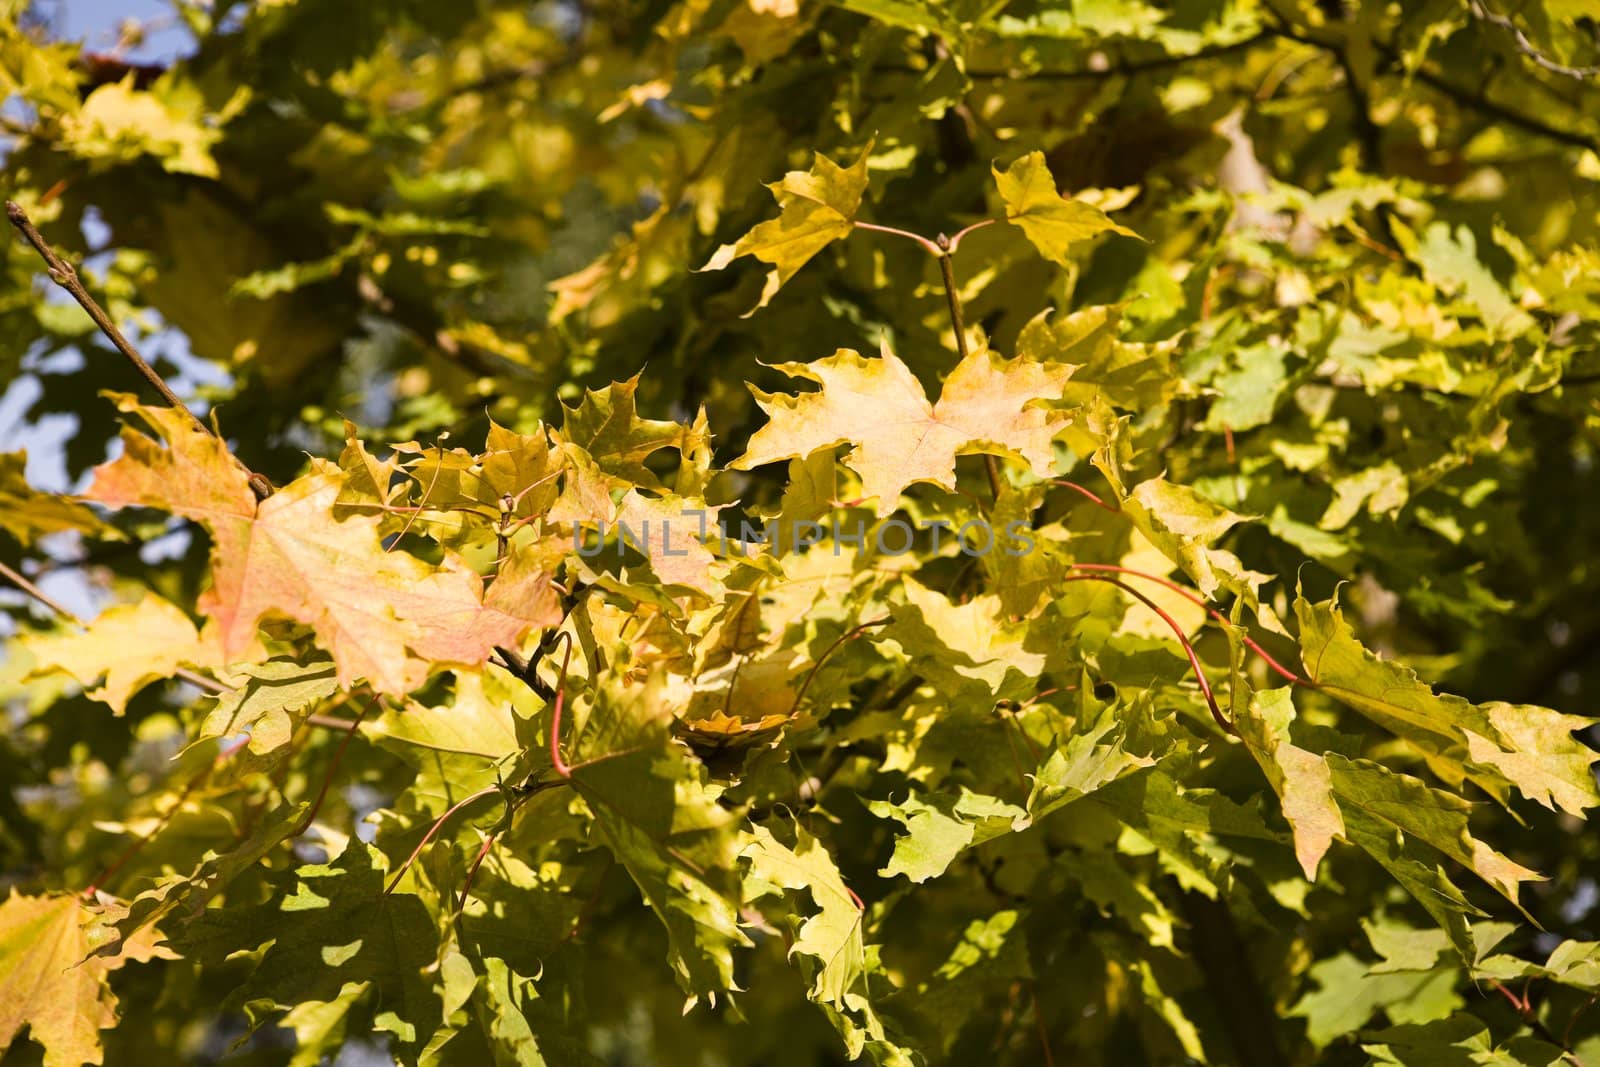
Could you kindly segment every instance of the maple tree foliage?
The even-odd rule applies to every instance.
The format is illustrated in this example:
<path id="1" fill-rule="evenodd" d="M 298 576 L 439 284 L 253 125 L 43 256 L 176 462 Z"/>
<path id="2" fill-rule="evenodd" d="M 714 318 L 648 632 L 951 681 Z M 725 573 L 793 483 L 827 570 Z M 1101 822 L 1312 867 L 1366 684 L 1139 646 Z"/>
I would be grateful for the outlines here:
<path id="1" fill-rule="evenodd" d="M 1600 851 L 1595 694 L 1600 686 L 1600 6 L 1589 0 L 1362 5 L 1286 0 L 951 0 L 174 4 L 189 47 L 153 65 L 60 40 L 24 1 L 0 2 L 5 192 L 17 233 L 0 260 L 0 376 L 22 428 L 0 454 L 0 1061 L 11 1063 L 804 1064 L 1600 1064 Z"/>

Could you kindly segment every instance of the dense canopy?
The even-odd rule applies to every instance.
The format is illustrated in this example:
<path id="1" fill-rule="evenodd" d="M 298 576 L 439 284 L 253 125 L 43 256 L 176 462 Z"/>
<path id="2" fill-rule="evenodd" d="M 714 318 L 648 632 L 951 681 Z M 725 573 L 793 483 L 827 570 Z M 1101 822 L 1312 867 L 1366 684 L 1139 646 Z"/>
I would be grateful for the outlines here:
<path id="1" fill-rule="evenodd" d="M 1594 833 L 1600 653 L 1600 2 L 1456 0 L 1377 4 L 1276 0 L 173 1 L 179 55 L 142 59 L 137 24 L 109 51 L 64 38 L 24 0 L 0 0 L 1 186 L 12 204 L 0 317 L 0 1060 L 11 1063 L 468 1064 L 1525 1064 L 1600 1067 L 1600 834 Z"/>

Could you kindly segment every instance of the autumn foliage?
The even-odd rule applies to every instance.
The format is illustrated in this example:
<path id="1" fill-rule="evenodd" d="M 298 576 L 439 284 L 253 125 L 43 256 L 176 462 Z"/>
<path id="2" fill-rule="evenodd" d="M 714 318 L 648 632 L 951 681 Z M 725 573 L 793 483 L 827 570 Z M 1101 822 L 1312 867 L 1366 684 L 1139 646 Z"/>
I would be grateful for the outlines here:
<path id="1" fill-rule="evenodd" d="M 157 69 L 59 42 L 22 4 L 0 8 L 10 218 L 0 351 L 17 448 L 0 455 L 0 699 L 0 1059 L 20 1064 L 405 1062 L 427 1064 L 1600 1064 L 1600 838 L 1594 834 L 1600 501 L 1600 7 L 1582 0 L 1513 5 L 867 0 L 373 5 L 297 1 L 177 6 L 190 47 Z"/>

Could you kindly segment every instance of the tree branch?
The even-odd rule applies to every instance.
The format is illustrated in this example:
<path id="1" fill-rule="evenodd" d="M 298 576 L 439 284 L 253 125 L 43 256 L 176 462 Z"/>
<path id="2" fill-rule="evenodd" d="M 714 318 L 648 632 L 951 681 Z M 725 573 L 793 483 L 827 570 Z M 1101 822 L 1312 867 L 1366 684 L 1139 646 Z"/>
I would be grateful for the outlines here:
<path id="1" fill-rule="evenodd" d="M 5 207 L 9 220 L 44 261 L 50 278 L 70 294 L 112 344 L 134 367 L 171 408 L 185 415 L 196 431 L 209 434 L 213 432 L 207 424 L 195 415 L 137 350 L 84 287 L 74 267 L 61 258 L 32 222 L 23 208 L 14 201 L 6 200 Z M 250 487 L 258 500 L 264 500 L 272 494 L 272 484 L 264 477 L 246 469 Z"/>
<path id="2" fill-rule="evenodd" d="M 1491 9 L 1480 0 L 1469 0 L 1468 8 L 1474 18 L 1507 31 L 1512 37 L 1518 52 L 1542 68 L 1553 73 L 1578 80 L 1586 80 L 1600 74 L 1600 65 L 1578 67 L 1559 62 L 1550 57 L 1538 47 L 1510 17 Z"/>

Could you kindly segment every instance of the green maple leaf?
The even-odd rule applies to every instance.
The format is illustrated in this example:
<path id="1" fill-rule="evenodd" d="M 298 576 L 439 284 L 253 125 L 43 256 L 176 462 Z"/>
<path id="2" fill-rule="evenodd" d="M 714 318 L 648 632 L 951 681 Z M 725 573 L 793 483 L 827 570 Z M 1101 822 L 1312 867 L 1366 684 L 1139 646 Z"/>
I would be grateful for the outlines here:
<path id="1" fill-rule="evenodd" d="M 944 873 L 956 857 L 967 848 L 1026 827 L 1030 821 L 1024 810 L 994 797 L 963 790 L 958 795 L 930 794 L 908 796 L 904 802 L 872 801 L 867 805 L 874 815 L 900 822 L 907 832 L 896 838 L 894 851 L 889 862 L 879 873 L 886 878 L 902 874 L 915 883 L 925 882 Z"/>
<path id="2" fill-rule="evenodd" d="M 393 1035 L 402 1047 L 416 1049 L 426 1042 L 442 1019 L 441 1001 L 433 980 L 425 973 L 438 958 L 438 930 L 430 912 L 418 896 L 402 893 L 385 894 L 383 858 L 369 845 L 354 840 L 333 862 L 297 867 L 269 902 L 211 910 L 193 922 L 175 940 L 180 948 L 205 956 L 224 946 L 267 945 L 258 965 L 235 995 L 257 1027 L 276 1014 L 302 1004 L 354 1004 L 346 992 L 353 985 L 373 1007 L 377 1029 Z"/>

